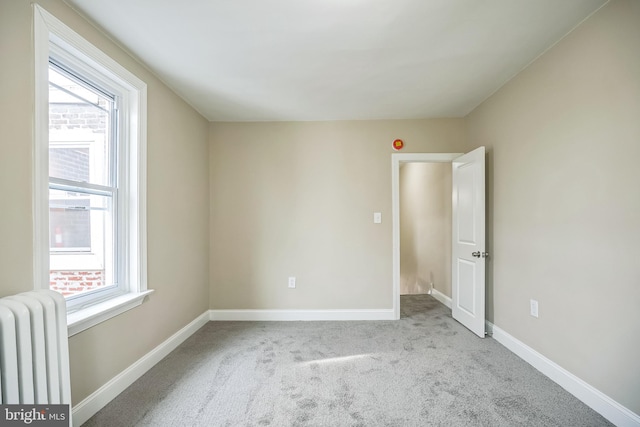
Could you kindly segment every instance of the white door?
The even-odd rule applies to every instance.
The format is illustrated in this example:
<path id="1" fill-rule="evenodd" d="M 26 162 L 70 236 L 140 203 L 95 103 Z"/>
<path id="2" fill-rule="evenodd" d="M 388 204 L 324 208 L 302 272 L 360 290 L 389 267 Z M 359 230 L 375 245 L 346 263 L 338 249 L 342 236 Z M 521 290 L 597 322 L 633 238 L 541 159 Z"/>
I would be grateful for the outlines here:
<path id="1" fill-rule="evenodd" d="M 458 321 L 480 337 L 485 337 L 485 262 L 488 255 L 485 251 L 485 147 L 480 147 L 455 159 L 452 163 L 452 182 L 453 186 L 452 201 L 452 211 L 453 217 L 452 232 L 452 317 Z"/>

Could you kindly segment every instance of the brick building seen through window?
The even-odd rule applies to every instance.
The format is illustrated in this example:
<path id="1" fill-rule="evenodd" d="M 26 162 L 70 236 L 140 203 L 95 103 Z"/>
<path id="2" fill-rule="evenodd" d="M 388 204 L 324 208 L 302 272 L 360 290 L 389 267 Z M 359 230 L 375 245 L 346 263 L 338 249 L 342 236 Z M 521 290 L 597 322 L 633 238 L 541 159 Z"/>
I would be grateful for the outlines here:
<path id="1" fill-rule="evenodd" d="M 50 68 L 49 107 L 49 176 L 77 182 L 96 182 L 102 184 L 109 180 L 109 148 L 107 143 L 109 130 L 108 100 L 64 75 L 54 68 Z M 109 248 L 104 245 L 112 239 L 104 235 L 109 232 L 105 222 L 107 200 L 98 196 L 79 192 L 50 189 L 49 195 L 50 288 L 69 296 L 97 289 L 107 284 Z"/>

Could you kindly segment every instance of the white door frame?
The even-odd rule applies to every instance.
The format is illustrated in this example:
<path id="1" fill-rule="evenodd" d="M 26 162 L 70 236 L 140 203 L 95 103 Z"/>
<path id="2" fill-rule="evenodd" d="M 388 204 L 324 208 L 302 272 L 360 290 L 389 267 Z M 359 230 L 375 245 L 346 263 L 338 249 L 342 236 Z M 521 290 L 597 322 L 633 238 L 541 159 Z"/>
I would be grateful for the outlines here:
<path id="1" fill-rule="evenodd" d="M 465 153 L 403 153 L 401 154 L 392 154 L 392 216 L 393 250 L 393 290 L 392 294 L 393 302 L 392 304 L 394 319 L 400 319 L 400 215 L 400 185 L 399 172 L 401 163 L 450 163 L 455 159 Z"/>

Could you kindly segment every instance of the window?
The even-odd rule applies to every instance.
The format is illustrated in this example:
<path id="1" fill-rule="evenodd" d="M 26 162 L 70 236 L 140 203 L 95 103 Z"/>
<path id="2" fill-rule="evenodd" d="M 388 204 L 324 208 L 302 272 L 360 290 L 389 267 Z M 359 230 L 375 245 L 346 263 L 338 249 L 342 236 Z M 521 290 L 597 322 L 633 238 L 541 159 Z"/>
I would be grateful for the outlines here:
<path id="1" fill-rule="evenodd" d="M 34 5 L 36 71 L 34 231 L 35 239 L 35 287 L 56 289 L 66 297 L 70 335 L 76 333 L 138 305 L 149 291 L 146 285 L 145 220 L 145 171 L 146 85 L 140 80 L 93 46 L 39 6 Z"/>
<path id="2" fill-rule="evenodd" d="M 53 48 L 49 60 L 49 204 L 50 288 L 60 292 L 68 299 L 68 305 L 72 307 L 89 297 L 104 296 L 124 282 L 125 278 L 117 276 L 121 271 L 115 259 L 116 249 L 127 251 L 127 245 L 117 244 L 123 239 L 115 212 L 116 207 L 120 206 L 117 173 L 120 164 L 117 135 L 118 131 L 117 95 L 91 81 L 80 72 L 56 57 Z"/>

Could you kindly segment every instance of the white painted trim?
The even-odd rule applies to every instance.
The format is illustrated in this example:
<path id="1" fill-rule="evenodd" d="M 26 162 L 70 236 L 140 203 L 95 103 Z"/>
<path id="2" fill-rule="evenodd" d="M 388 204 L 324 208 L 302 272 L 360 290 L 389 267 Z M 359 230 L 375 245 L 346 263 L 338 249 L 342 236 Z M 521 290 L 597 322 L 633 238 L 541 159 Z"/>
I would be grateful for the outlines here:
<path id="1" fill-rule="evenodd" d="M 494 325 L 490 322 L 491 321 L 485 320 L 485 329 L 487 333 L 488 336 L 492 336 L 493 334 L 493 329 Z"/>
<path id="2" fill-rule="evenodd" d="M 393 309 L 355 309 L 353 310 L 209 310 L 210 321 L 343 321 L 366 320 L 395 320 Z"/>
<path id="3" fill-rule="evenodd" d="M 400 179 L 399 175 L 400 167 L 400 163 L 449 163 L 464 153 L 403 153 L 401 154 L 392 154 L 391 158 L 392 164 L 392 232 L 393 238 L 392 242 L 393 272 L 393 280 L 392 303 L 394 319 L 400 319 L 400 217 L 400 205 L 399 201 L 400 193 Z"/>
<path id="4" fill-rule="evenodd" d="M 446 295 L 435 289 L 433 289 L 431 293 L 432 296 L 437 300 L 450 309 L 451 309 L 452 305 L 452 299 Z"/>
<path id="5" fill-rule="evenodd" d="M 34 99 L 33 166 L 34 170 L 33 191 L 33 243 L 34 247 L 33 268 L 33 289 L 49 289 L 49 227 L 48 216 L 42 215 L 41 212 L 48 212 L 49 201 L 48 180 L 48 159 L 49 131 L 48 123 L 49 107 L 49 88 L 48 79 L 42 77 L 48 75 L 49 41 L 49 30 L 47 25 L 46 12 L 38 4 L 33 4 L 34 58 Z"/>
<path id="6" fill-rule="evenodd" d="M 92 327 L 100 323 L 134 308 L 142 304 L 145 297 L 155 290 L 147 290 L 139 293 L 128 293 L 105 301 L 67 314 L 67 320 L 68 336 L 70 337 L 76 334 Z"/>
<path id="7" fill-rule="evenodd" d="M 72 412 L 73 426 L 79 426 L 84 423 L 139 378 L 204 325 L 209 321 L 209 312 L 205 312 L 137 361 L 112 379 L 78 404 L 74 406 Z"/>
<path id="8" fill-rule="evenodd" d="M 608 420 L 619 427 L 640 427 L 640 416 L 609 397 L 584 381 L 558 365 L 500 328 L 487 321 L 487 330 L 491 332 L 494 339 L 528 363 Z"/>

